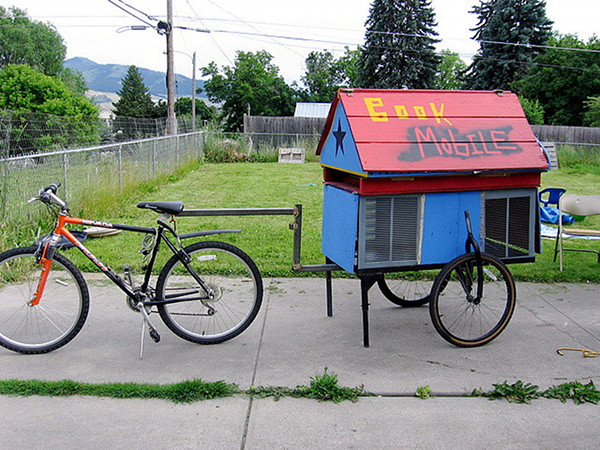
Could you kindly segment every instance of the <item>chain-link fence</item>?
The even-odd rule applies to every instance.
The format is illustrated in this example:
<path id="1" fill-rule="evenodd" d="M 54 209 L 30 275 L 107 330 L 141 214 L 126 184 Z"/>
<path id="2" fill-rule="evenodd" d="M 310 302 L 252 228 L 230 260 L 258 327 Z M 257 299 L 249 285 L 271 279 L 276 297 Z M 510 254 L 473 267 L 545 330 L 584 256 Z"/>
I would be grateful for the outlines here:
<path id="1" fill-rule="evenodd" d="M 109 200 L 117 193 L 174 172 L 193 161 L 203 158 L 210 162 L 255 161 L 277 161 L 278 149 L 284 147 L 304 148 L 309 159 L 315 152 L 319 137 L 314 135 L 257 133 L 225 133 L 218 131 L 190 132 L 195 128 L 200 128 L 201 123 L 192 124 L 190 117 L 179 117 L 177 123 L 177 135 L 159 137 L 165 133 L 165 119 L 116 118 L 111 120 L 78 120 L 44 114 L 0 111 L 0 244 L 14 245 L 18 241 L 27 241 L 38 232 L 30 229 L 47 217 L 37 205 L 28 205 L 26 201 L 42 187 L 59 180 L 63 184 L 60 193 L 77 210 L 91 204 Z"/>
<path id="2" fill-rule="evenodd" d="M 64 117 L 27 111 L 11 111 L 5 110 L 0 112 L 0 157 L 8 157 L 28 155 L 51 151 L 122 142 L 166 135 L 166 118 L 149 119 L 145 118 L 119 117 L 107 119 L 100 119 L 96 117 Z M 189 133 L 201 128 L 202 121 L 198 119 L 195 127 L 190 116 L 177 117 L 177 133 Z"/>
<path id="3" fill-rule="evenodd" d="M 26 201 L 37 193 L 39 189 L 59 180 L 63 186 L 61 193 L 71 204 L 76 205 L 84 199 L 88 201 L 103 195 L 113 196 L 116 192 L 154 179 L 159 176 L 171 174 L 183 166 L 202 157 L 204 133 L 197 132 L 178 135 L 125 142 L 71 150 L 67 150 L 0 159 L 0 232 L 9 227 L 35 223 L 39 218 L 39 208 L 28 205 Z"/>
<path id="4" fill-rule="evenodd" d="M 307 160 L 312 160 L 314 158 L 320 135 L 308 134 L 246 133 L 228 133 L 216 131 L 206 132 L 204 143 L 204 154 L 207 161 L 216 162 L 257 161 L 262 162 L 277 161 L 279 148 L 299 148 L 304 149 Z"/>

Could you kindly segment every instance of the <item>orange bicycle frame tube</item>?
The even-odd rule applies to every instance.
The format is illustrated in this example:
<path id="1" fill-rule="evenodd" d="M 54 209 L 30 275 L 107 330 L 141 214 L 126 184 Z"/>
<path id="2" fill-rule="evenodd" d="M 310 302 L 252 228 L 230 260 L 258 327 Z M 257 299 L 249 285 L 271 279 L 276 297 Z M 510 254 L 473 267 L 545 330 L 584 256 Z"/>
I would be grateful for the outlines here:
<path id="1" fill-rule="evenodd" d="M 35 306 L 39 304 L 43 294 L 51 268 L 53 257 L 53 251 L 48 254 L 51 244 L 51 241 L 46 243 L 40 261 L 42 269 L 36 290 L 29 303 L 30 306 Z M 83 246 L 71 232 L 65 227 L 65 223 L 82 224 L 82 219 L 69 217 L 62 214 L 59 215 L 57 225 L 54 231 L 54 236 L 64 236 L 75 245 L 81 248 Z"/>

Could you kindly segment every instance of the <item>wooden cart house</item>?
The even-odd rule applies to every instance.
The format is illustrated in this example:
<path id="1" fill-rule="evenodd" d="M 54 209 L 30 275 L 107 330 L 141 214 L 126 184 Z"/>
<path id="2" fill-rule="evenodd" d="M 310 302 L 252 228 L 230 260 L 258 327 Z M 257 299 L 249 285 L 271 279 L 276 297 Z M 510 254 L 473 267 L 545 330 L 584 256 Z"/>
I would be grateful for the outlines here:
<path id="1" fill-rule="evenodd" d="M 439 267 L 465 251 L 466 229 L 464 211 L 469 210 L 475 236 L 483 250 L 507 262 L 531 262 L 539 248 L 537 194 L 541 173 L 549 168 L 548 160 L 529 126 L 518 99 L 513 93 L 497 91 L 369 90 L 339 90 L 333 101 L 317 151 L 324 171 L 324 193 L 322 250 L 327 258 L 348 272 L 392 271 Z"/>

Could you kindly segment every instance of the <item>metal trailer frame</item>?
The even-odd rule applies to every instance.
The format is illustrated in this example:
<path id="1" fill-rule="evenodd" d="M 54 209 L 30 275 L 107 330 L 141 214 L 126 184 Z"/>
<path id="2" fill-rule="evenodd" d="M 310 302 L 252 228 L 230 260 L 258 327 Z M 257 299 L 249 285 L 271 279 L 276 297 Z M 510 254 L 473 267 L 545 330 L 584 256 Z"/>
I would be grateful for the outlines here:
<path id="1" fill-rule="evenodd" d="M 293 232 L 293 260 L 292 271 L 297 272 L 326 272 L 326 297 L 327 317 L 333 317 L 332 282 L 331 271 L 345 271 L 341 267 L 327 259 L 325 264 L 302 265 L 301 260 L 302 207 L 300 203 L 291 208 L 226 208 L 204 209 L 185 209 L 177 217 L 237 216 L 292 215 L 294 220 L 288 226 Z M 362 308 L 363 342 L 365 347 L 370 347 L 368 313 L 369 307 L 368 292 L 373 285 L 382 277 L 384 272 L 394 272 L 404 270 L 410 270 L 415 268 L 406 267 L 397 268 L 362 270 L 356 273 L 361 282 L 361 302 Z M 434 267 L 427 267 L 417 266 L 421 269 L 429 269 Z"/>

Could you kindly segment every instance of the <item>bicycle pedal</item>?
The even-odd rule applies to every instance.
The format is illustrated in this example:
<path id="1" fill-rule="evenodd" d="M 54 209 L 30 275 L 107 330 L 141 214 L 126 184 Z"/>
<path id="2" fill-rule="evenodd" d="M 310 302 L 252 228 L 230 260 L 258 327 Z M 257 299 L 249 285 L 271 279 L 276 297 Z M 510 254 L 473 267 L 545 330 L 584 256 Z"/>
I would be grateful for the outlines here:
<path id="1" fill-rule="evenodd" d="M 149 332 L 150 336 L 155 343 L 161 342 L 160 341 L 161 337 L 160 337 L 159 333 L 154 329 L 155 328 L 149 327 Z"/>

